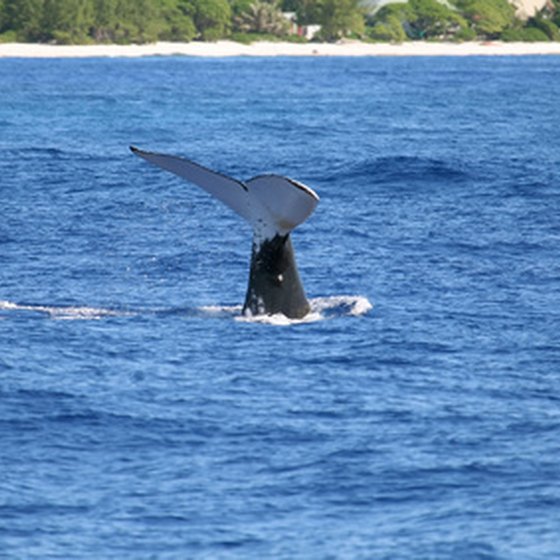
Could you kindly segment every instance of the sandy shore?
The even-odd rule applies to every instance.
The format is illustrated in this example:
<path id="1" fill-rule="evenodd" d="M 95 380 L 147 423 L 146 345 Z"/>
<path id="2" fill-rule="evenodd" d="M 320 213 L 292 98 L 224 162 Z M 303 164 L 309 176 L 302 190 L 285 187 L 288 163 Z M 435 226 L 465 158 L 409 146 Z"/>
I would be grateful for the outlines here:
<path id="1" fill-rule="evenodd" d="M 302 44 L 275 42 L 262 42 L 245 45 L 229 41 L 219 41 L 214 43 L 193 42 L 189 43 L 169 43 L 163 42 L 144 45 L 106 45 L 72 46 L 10 43 L 0 44 L 0 58 L 63 58 L 163 56 L 178 55 L 204 57 L 258 56 L 262 57 L 277 56 L 439 56 L 552 55 L 560 55 L 560 42 L 548 43 L 510 43 L 490 42 L 444 43 L 410 42 L 397 45 L 391 44 L 372 44 L 356 42 L 347 42 L 334 44 L 322 43 Z"/>

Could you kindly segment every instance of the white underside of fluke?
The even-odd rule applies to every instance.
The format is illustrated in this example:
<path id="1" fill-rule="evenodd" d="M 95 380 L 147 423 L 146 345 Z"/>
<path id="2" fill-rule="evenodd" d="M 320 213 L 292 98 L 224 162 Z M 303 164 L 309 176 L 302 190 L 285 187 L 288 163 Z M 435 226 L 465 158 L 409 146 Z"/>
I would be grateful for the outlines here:
<path id="1" fill-rule="evenodd" d="M 277 175 L 261 175 L 244 182 L 231 178 L 206 168 L 188 160 L 174 156 L 147 152 L 131 147 L 132 152 L 155 165 L 173 173 L 186 180 L 195 184 L 222 202 L 251 224 L 254 230 L 255 239 L 258 243 L 278 235 L 286 235 L 310 216 L 318 203 L 319 197 L 313 190 L 299 182 Z"/>

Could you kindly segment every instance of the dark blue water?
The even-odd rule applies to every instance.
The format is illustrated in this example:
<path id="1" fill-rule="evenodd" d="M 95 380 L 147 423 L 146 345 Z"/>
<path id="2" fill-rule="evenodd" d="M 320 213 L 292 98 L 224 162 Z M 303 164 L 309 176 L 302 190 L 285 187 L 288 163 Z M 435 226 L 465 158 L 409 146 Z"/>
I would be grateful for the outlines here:
<path id="1" fill-rule="evenodd" d="M 273 59 L 0 60 L 0 558 L 135 558 L 551 559 L 560 557 L 560 58 Z M 247 282 L 251 235 L 248 227 L 203 192 L 142 162 L 127 151 L 129 145 L 179 154 L 242 179 L 270 170 L 310 184 L 322 198 L 315 214 L 293 234 L 301 272 L 315 311 L 312 323 L 265 324 L 238 320 Z"/>

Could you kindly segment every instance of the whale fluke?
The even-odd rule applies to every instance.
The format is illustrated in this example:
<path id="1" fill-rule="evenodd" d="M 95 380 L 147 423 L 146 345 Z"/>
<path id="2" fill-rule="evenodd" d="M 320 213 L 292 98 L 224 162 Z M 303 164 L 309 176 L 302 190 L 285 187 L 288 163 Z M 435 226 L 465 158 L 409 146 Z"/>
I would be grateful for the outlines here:
<path id="1" fill-rule="evenodd" d="M 247 221 L 253 227 L 253 241 L 249 282 L 243 312 L 247 315 L 256 315 L 281 313 L 290 318 L 303 318 L 310 309 L 297 269 L 294 252 L 290 236 L 291 231 L 310 216 L 320 199 L 313 190 L 299 182 L 277 175 L 261 175 L 244 182 L 234 179 L 177 156 L 147 152 L 131 146 L 131 151 L 151 163 L 197 185 L 219 200 Z"/>

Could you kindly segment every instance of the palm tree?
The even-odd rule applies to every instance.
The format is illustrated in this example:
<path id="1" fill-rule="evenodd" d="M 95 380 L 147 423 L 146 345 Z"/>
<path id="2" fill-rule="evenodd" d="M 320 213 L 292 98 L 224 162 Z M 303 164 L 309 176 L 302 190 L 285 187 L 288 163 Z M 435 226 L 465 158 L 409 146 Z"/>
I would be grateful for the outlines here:
<path id="1" fill-rule="evenodd" d="M 272 34 L 281 36 L 286 34 L 289 26 L 288 22 L 281 12 L 276 2 L 267 2 L 259 0 L 255 0 L 248 9 L 234 18 L 234 24 L 238 30 L 243 32 Z"/>

